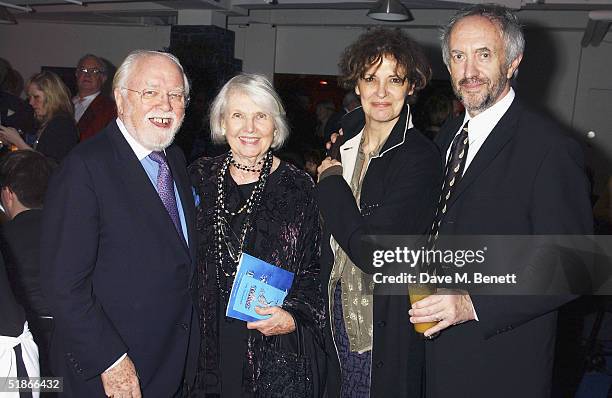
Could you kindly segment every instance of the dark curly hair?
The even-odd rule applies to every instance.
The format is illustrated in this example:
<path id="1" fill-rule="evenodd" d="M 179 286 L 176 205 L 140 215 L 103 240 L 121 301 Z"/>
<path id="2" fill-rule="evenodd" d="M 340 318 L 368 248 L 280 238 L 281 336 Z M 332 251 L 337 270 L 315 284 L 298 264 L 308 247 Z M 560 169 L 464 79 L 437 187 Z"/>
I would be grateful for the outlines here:
<path id="1" fill-rule="evenodd" d="M 389 56 L 395 59 L 397 63 L 396 67 L 398 71 L 404 70 L 405 77 L 414 88 L 415 92 L 424 88 L 430 80 L 432 74 L 430 65 L 420 46 L 399 29 L 375 28 L 361 34 L 357 40 L 344 50 L 339 63 L 341 75 L 339 82 L 345 89 L 353 89 L 357 84 L 358 79 L 363 78 L 370 66 L 382 63 L 383 56 Z"/>

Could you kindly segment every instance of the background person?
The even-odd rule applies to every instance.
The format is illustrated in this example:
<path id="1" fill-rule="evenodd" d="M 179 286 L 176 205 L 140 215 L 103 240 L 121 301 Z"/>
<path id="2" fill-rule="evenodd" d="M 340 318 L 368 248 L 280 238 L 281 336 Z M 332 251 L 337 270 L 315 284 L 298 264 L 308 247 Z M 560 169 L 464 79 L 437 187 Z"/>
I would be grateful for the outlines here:
<path id="1" fill-rule="evenodd" d="M 40 243 L 42 212 L 44 198 L 50 178 L 56 167 L 55 162 L 36 151 L 22 150 L 7 153 L 0 162 L 0 199 L 9 220 L 1 225 L 0 243 L 14 293 L 18 301 L 25 309 L 29 327 L 39 348 L 41 375 L 51 377 L 48 360 L 48 351 L 52 325 L 49 309 L 41 288 L 40 273 Z"/>
<path id="2" fill-rule="evenodd" d="M 19 94 L 10 92 L 5 86 L 12 77 L 13 70 L 10 64 L 7 60 L 0 58 L 0 125 L 11 127 L 22 131 L 27 134 L 34 130 L 34 116 L 32 108 L 19 97 L 21 91 L 20 89 Z"/>
<path id="3" fill-rule="evenodd" d="M 35 136 L 35 140 L 30 146 L 15 128 L 0 126 L 0 139 L 3 143 L 15 145 L 19 149 L 34 149 L 59 163 L 78 142 L 78 133 L 73 118 L 73 109 L 68 89 L 57 75 L 48 71 L 44 71 L 35 75 L 28 81 L 26 90 L 30 104 L 34 110 L 34 114 L 38 123 L 38 129 Z"/>
<path id="4" fill-rule="evenodd" d="M 103 86 L 107 79 L 108 73 L 107 66 L 104 60 L 92 54 L 86 54 L 79 61 L 77 65 L 75 74 L 77 87 L 77 95 L 71 99 L 75 110 L 75 119 L 79 133 L 79 140 L 83 141 L 93 136 L 104 128 L 109 123 L 116 118 L 116 107 L 114 101 L 101 92 Z"/>
<path id="5" fill-rule="evenodd" d="M 13 294 L 6 271 L 4 261 L 0 255 L 0 318 L 3 322 L 0 322 L 0 386 L 4 391 L 1 396 L 8 398 L 19 398 L 27 393 L 8 393 L 7 377 L 39 377 L 38 351 L 27 324 L 24 310 L 18 303 Z M 34 398 L 38 398 L 40 393 L 34 392 L 29 395 Z"/>

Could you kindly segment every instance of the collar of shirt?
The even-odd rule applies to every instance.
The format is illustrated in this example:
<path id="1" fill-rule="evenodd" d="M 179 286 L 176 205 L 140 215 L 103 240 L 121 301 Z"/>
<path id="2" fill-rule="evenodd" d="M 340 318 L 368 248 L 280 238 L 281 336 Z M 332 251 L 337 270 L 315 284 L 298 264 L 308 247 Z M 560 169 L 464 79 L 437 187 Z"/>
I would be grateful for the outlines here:
<path id="1" fill-rule="evenodd" d="M 152 151 L 147 149 L 138 142 L 127 130 L 127 129 L 119 117 L 118 119 L 117 117 L 116 122 L 121 132 L 133 151 L 137 157 L 140 162 L 147 157 Z"/>
<path id="2" fill-rule="evenodd" d="M 469 113 L 466 111 L 462 125 L 455 135 L 459 134 L 463 126 L 469 120 L 469 147 L 464 170 L 465 172 L 483 144 L 489 135 L 502 117 L 507 111 L 511 105 L 515 97 L 515 91 L 510 87 L 510 91 L 498 102 L 483 112 L 474 117 L 470 117 Z M 449 146 L 445 157 L 448 159 L 450 148 Z"/>
<path id="3" fill-rule="evenodd" d="M 89 106 L 100 93 L 101 92 L 97 92 L 91 95 L 81 98 L 78 95 L 72 98 L 72 102 L 74 106 L 75 112 L 75 119 L 77 123 L 85 112 Z"/>
<path id="4" fill-rule="evenodd" d="M 81 98 L 81 97 L 77 95 L 73 97 L 72 102 L 73 100 L 73 104 L 79 103 L 89 102 L 89 103 L 95 99 L 100 93 L 100 91 L 99 91 L 95 93 Z"/>

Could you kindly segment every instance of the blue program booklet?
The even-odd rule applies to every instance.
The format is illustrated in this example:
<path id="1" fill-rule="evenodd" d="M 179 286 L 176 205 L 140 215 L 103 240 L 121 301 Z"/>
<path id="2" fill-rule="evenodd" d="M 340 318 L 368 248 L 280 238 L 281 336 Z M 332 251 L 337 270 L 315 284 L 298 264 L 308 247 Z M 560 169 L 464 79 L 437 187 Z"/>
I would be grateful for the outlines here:
<path id="1" fill-rule="evenodd" d="M 233 283 L 226 312 L 226 316 L 249 322 L 268 318 L 270 315 L 258 315 L 255 311 L 255 307 L 281 306 L 293 282 L 294 273 L 290 272 L 252 256 L 243 252 L 238 265 L 236 275 Z"/>

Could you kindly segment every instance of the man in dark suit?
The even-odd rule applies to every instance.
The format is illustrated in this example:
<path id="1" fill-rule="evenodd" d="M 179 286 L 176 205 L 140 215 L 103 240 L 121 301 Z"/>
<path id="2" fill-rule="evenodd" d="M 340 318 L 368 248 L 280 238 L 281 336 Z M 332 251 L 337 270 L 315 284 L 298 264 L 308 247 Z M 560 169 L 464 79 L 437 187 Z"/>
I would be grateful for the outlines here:
<path id="1" fill-rule="evenodd" d="M 34 132 L 35 127 L 33 110 L 27 103 L 20 98 L 8 92 L 0 90 L 0 125 L 11 127 L 21 131 L 25 134 Z M 1 58 L 0 59 L 0 85 L 6 78 L 11 70 L 11 66 L 9 62 Z"/>
<path id="2" fill-rule="evenodd" d="M 43 202 L 49 180 L 56 166 L 55 162 L 36 151 L 22 150 L 10 152 L 5 155 L 0 163 L 0 198 L 5 212 L 10 220 L 1 225 L 0 244 L 15 295 L 19 303 L 24 307 L 29 327 L 39 348 L 41 370 L 42 376 L 50 376 L 48 365 L 48 348 L 52 325 L 46 300 L 43 296 L 40 284 L 40 239 Z"/>
<path id="3" fill-rule="evenodd" d="M 199 346 L 199 330 L 194 303 L 196 289 L 194 278 L 196 242 L 194 201 L 183 155 L 178 147 L 170 145 L 183 119 L 189 91 L 188 81 L 178 60 L 170 54 L 152 51 L 137 51 L 130 54 L 118 69 L 113 82 L 114 95 L 118 106 L 118 118 L 98 135 L 77 147 L 65 160 L 51 182 L 44 209 L 41 251 L 43 286 L 56 325 L 51 345 L 51 362 L 55 374 L 64 377 L 64 394 L 68 397 L 172 397 L 184 392 L 193 379 Z"/>
<path id="4" fill-rule="evenodd" d="M 4 261 L 0 255 L 0 321 L 0 365 L 0 389 L 5 392 L 1 396 L 15 396 L 7 393 L 8 384 L 5 377 L 36 377 L 40 376 L 38 365 L 38 355 L 37 348 L 28 329 L 23 308 L 18 303 L 13 294 L 6 271 Z M 27 396 L 23 392 L 21 396 Z"/>
<path id="5" fill-rule="evenodd" d="M 116 115 L 116 107 L 114 101 L 109 98 L 101 92 L 103 86 L 107 79 L 107 69 L 105 61 L 98 57 L 92 54 L 86 54 L 79 61 L 75 72 L 78 92 L 72 100 L 75 107 L 75 119 L 79 133 L 80 141 L 93 137 L 97 133 L 101 131 L 108 123 L 115 119 Z"/>
<path id="6" fill-rule="evenodd" d="M 513 13 L 499 6 L 477 5 L 456 14 L 445 29 L 442 39 L 443 56 L 451 75 L 454 91 L 465 107 L 467 113 L 445 125 L 436 138 L 447 165 L 444 188 L 431 234 L 434 243 L 437 235 L 512 235 L 589 234 L 592 230 L 588 183 L 584 171 L 584 160 L 580 147 L 553 122 L 526 108 L 511 88 L 510 82 L 522 59 L 524 41 L 519 22 Z M 415 303 L 410 313 L 412 322 L 439 322 L 426 332 L 427 337 L 439 332 L 439 336 L 427 344 L 426 357 L 427 396 L 436 398 L 457 397 L 549 397 L 550 393 L 557 313 L 558 307 L 570 300 L 572 296 L 478 296 L 459 292 L 455 294 L 437 294 Z"/>

